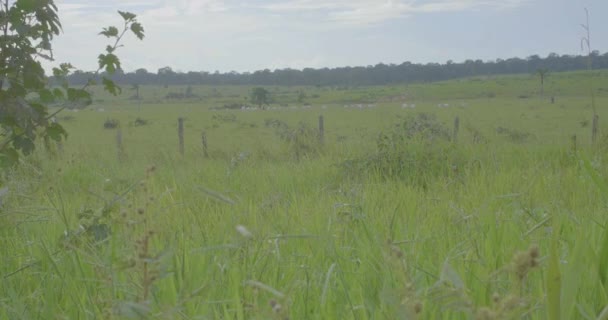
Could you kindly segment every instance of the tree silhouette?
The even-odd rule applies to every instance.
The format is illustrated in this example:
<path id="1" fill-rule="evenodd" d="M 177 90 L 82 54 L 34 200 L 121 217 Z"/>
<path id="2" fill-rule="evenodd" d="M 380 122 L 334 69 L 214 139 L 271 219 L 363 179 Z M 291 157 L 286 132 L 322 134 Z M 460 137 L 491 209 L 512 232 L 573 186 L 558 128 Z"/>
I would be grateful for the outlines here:
<path id="1" fill-rule="evenodd" d="M 251 98 L 251 102 L 257 105 L 258 105 L 259 108 L 263 109 L 263 105 L 268 105 L 270 102 L 270 92 L 264 88 L 262 87 L 257 87 L 252 89 Z"/>
<path id="2" fill-rule="evenodd" d="M 549 73 L 549 70 L 545 68 L 540 68 L 536 70 L 536 74 L 539 76 L 541 85 L 540 95 L 543 96 L 544 94 L 544 82 Z"/>

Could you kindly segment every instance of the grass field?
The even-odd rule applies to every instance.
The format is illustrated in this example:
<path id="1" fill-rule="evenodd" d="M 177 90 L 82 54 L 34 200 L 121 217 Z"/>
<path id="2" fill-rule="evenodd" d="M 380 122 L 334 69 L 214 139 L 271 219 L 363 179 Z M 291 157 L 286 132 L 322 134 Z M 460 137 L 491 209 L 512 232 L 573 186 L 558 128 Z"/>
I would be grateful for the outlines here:
<path id="1" fill-rule="evenodd" d="M 192 87 L 196 99 L 166 100 L 168 92 L 184 92 L 186 87 L 145 86 L 140 89 L 141 101 L 130 99 L 134 92 L 125 87 L 122 96 L 110 97 L 95 88 L 95 105 L 78 112 L 64 111 L 57 117 L 71 134 L 61 147 L 40 148 L 3 179 L 8 192 L 0 197 L 0 319 L 608 319 L 607 145 L 603 135 L 595 146 L 591 145 L 590 75 L 583 73 L 550 74 L 541 98 L 538 79 L 531 75 L 477 78 L 426 84 L 361 88 L 269 87 L 276 101 L 268 110 L 224 110 L 226 104 L 247 104 L 250 87 Z M 608 71 L 592 75 L 601 129 L 608 115 Z M 185 155 L 178 152 L 177 118 L 185 118 Z M 107 118 L 119 121 L 122 149 L 117 148 L 117 129 L 103 129 Z M 318 141 L 318 116 L 323 115 L 325 129 L 323 142 Z M 208 157 L 204 156 L 201 134 L 206 132 Z M 454 118 L 460 119 L 457 139 L 453 139 Z M 306 101 L 296 102 L 299 92 L 306 92 Z M 147 121 L 146 125 L 135 126 L 137 118 Z"/>

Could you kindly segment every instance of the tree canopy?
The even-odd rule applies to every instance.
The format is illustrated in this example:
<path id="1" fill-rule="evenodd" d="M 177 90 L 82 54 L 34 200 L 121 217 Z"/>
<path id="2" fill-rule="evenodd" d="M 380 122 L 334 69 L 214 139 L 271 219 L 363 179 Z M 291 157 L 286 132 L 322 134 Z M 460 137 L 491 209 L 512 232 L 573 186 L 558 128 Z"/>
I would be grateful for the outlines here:
<path id="1" fill-rule="evenodd" d="M 497 59 L 493 61 L 469 60 L 459 63 L 449 61 L 443 64 L 436 63 L 420 64 L 405 62 L 398 64 L 377 64 L 372 66 L 345 67 L 316 69 L 306 68 L 302 70 L 290 69 L 279 69 L 272 71 L 268 69 L 251 72 L 238 73 L 233 71 L 225 73 L 200 71 L 176 72 L 170 67 L 159 68 L 156 73 L 141 68 L 129 73 L 118 72 L 111 78 L 118 83 L 130 85 L 134 83 L 141 84 L 166 85 L 242 85 L 261 86 L 274 85 L 339 86 L 380 85 L 439 81 L 474 76 L 527 73 L 532 74 L 541 69 L 546 69 L 552 72 L 583 70 L 587 68 L 587 55 L 560 55 L 553 53 L 543 58 L 537 55 L 533 55 L 526 58 Z M 589 54 L 592 61 L 592 68 L 597 69 L 608 68 L 608 52 L 602 55 L 597 50 Z M 86 83 L 93 74 L 89 72 L 77 71 L 69 77 L 70 82 L 74 84 Z"/>
<path id="2" fill-rule="evenodd" d="M 263 108 L 264 105 L 268 105 L 270 102 L 270 92 L 264 88 L 260 87 L 257 87 L 252 89 L 251 98 L 251 102 L 257 105 L 258 105 L 259 108 Z"/>

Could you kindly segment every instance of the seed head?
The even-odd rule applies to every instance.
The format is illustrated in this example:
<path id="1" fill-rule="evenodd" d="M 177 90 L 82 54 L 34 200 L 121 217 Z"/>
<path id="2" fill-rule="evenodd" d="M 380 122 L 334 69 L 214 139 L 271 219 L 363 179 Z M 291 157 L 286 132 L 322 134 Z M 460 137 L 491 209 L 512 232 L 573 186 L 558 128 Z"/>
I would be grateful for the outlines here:
<path id="1" fill-rule="evenodd" d="M 242 236 L 245 238 L 252 238 L 253 236 L 252 234 L 245 226 L 241 225 L 237 225 L 236 228 L 237 232 Z"/>
<path id="2" fill-rule="evenodd" d="M 272 309 L 275 313 L 279 313 L 281 311 L 282 307 L 276 300 L 273 299 L 269 301 L 269 303 Z"/>

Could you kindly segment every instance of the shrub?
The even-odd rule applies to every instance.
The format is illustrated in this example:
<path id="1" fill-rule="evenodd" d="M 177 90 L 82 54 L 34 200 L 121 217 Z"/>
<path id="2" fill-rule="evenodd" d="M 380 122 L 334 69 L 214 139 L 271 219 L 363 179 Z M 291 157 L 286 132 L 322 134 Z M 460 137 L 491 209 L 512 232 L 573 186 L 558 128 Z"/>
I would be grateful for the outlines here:
<path id="1" fill-rule="evenodd" d="M 497 134 L 505 136 L 510 140 L 513 142 L 518 143 L 525 143 L 528 139 L 532 137 L 532 135 L 526 132 L 520 131 L 515 129 L 511 129 L 499 126 L 496 129 Z"/>
<path id="2" fill-rule="evenodd" d="M 292 156 L 297 160 L 316 155 L 321 151 L 321 146 L 319 142 L 319 134 L 317 130 L 311 127 L 304 122 L 300 122 L 296 128 L 291 128 L 283 121 L 275 119 L 266 119 L 265 122 L 266 127 L 275 129 L 275 133 L 286 143 L 288 152 Z"/>
<path id="3" fill-rule="evenodd" d="M 138 117 L 133 123 L 133 126 L 144 126 L 148 124 L 148 120 L 143 119 Z"/>
<path id="4" fill-rule="evenodd" d="M 243 104 L 239 103 L 227 103 L 229 104 L 224 104 L 223 109 L 236 110 L 238 110 L 242 108 L 243 106 Z"/>
<path id="5" fill-rule="evenodd" d="M 114 129 L 119 127 L 119 121 L 115 119 L 111 119 L 109 118 L 105 120 L 104 125 L 103 125 L 105 129 Z"/>
<path id="6" fill-rule="evenodd" d="M 237 119 L 236 115 L 229 113 L 231 114 L 221 114 L 220 113 L 212 115 L 212 120 L 219 122 L 229 123 L 230 122 L 236 122 L 237 120 Z"/>
<path id="7" fill-rule="evenodd" d="M 442 178 L 448 178 L 458 173 L 460 168 L 466 164 L 465 153 L 455 144 L 450 142 L 449 129 L 436 120 L 435 116 L 429 114 L 421 113 L 414 117 L 409 117 L 394 127 L 389 132 L 380 134 L 377 140 L 377 152 L 362 158 L 346 161 L 340 164 L 344 174 L 356 177 L 362 173 L 371 172 L 385 179 L 400 179 L 411 185 L 425 188 L 431 180 Z"/>

